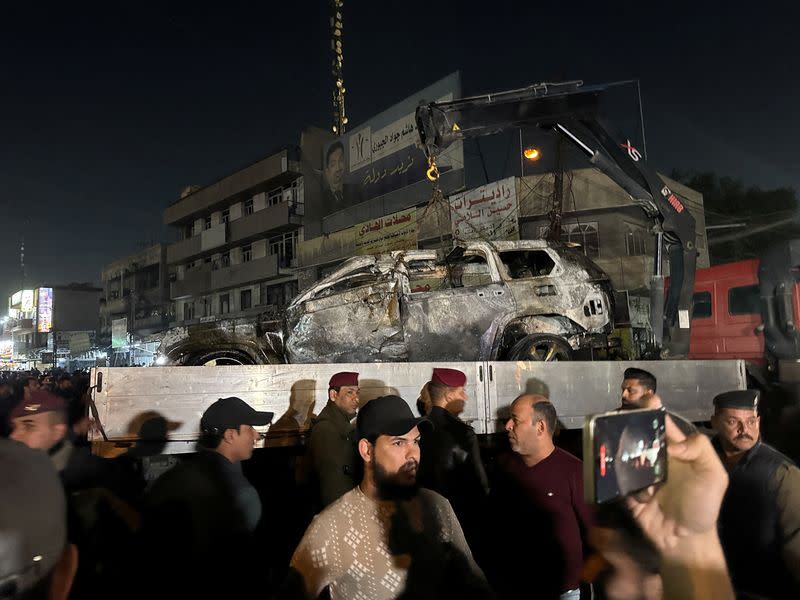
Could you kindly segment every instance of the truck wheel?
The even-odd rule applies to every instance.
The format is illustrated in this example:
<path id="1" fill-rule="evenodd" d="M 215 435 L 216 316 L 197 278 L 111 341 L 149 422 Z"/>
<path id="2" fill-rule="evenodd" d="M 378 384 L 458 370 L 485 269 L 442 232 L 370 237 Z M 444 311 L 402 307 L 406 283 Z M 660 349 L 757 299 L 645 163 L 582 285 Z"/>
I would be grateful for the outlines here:
<path id="1" fill-rule="evenodd" d="M 507 360 L 536 361 L 541 361 L 545 362 L 554 361 L 568 361 L 572 359 L 572 349 L 564 338 L 556 335 L 548 334 L 531 334 L 518 341 L 509 351 L 507 355 Z"/>

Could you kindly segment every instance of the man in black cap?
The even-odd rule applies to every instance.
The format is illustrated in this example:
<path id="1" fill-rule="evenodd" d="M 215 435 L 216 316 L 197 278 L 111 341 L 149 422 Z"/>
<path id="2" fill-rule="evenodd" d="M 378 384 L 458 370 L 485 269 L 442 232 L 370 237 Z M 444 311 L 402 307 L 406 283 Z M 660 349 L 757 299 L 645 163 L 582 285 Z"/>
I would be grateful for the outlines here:
<path id="1" fill-rule="evenodd" d="M 141 536 L 147 561 L 146 568 L 142 569 L 144 583 L 158 583 L 159 589 L 167 587 L 186 595 L 199 594 L 205 597 L 213 591 L 240 592 L 248 591 L 259 583 L 257 574 L 261 572 L 254 563 L 257 554 L 253 535 L 261 516 L 262 505 L 256 490 L 243 474 L 241 462 L 252 457 L 254 444 L 261 436 L 253 427 L 271 423 L 273 412 L 258 412 L 238 397 L 221 398 L 207 408 L 200 420 L 201 436 L 197 455 L 168 471 L 157 480 L 145 500 Z"/>
<path id="2" fill-rule="evenodd" d="M 323 510 L 312 522 L 292 557 L 290 572 L 284 596 L 314 599 L 328 586 L 332 598 L 369 598 L 373 600 L 387 600 L 397 598 L 486 598 L 492 596 L 483 574 L 475 563 L 458 521 L 447 500 L 435 492 L 417 487 L 417 474 L 420 457 L 419 437 L 432 427 L 427 417 L 416 418 L 405 400 L 397 396 L 384 396 L 368 402 L 359 412 L 357 420 L 358 450 L 365 469 L 360 484 Z"/>
<path id="3" fill-rule="evenodd" d="M 716 434 L 711 441 L 729 474 L 730 483 L 722 504 L 719 520 L 719 533 L 734 585 L 737 591 L 769 598 L 800 598 L 800 470 L 786 457 L 760 440 L 759 392 L 755 390 L 738 390 L 720 394 L 713 399 L 715 409 L 711 422 Z"/>

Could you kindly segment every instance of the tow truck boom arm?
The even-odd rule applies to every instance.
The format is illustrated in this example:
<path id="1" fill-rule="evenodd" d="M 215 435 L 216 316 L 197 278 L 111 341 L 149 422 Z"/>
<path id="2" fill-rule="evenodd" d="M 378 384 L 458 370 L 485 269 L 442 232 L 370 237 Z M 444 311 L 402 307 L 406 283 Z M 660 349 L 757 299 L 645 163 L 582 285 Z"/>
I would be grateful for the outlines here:
<path id="1" fill-rule="evenodd" d="M 603 86 L 584 86 L 580 80 L 562 83 L 541 83 L 519 89 L 443 102 L 423 104 L 417 108 L 416 121 L 423 148 L 429 160 L 434 160 L 455 141 L 499 133 L 522 126 L 535 126 L 563 137 L 589 159 L 590 163 L 624 189 L 654 222 L 656 232 L 663 235 L 670 271 L 670 284 L 664 306 L 663 279 L 660 270 L 660 244 L 657 244 L 653 278 L 651 282 L 651 317 L 655 342 L 663 355 L 678 358 L 688 356 L 690 323 L 697 254 L 695 246 L 695 222 L 683 203 L 669 188 L 657 173 L 646 165 L 640 153 L 627 139 L 624 144 L 611 135 L 609 128 L 599 116 L 599 102 L 607 88 Z"/>

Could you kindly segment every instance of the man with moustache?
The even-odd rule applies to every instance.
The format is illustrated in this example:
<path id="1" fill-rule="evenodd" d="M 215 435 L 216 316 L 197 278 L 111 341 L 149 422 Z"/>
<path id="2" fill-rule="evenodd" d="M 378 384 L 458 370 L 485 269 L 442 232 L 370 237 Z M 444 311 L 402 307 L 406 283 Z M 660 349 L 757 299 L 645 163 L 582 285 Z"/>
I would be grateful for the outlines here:
<path id="1" fill-rule="evenodd" d="M 760 440 L 759 394 L 758 390 L 738 390 L 720 394 L 714 398 L 715 409 L 711 422 L 716 434 L 711 441 L 728 473 L 730 482 L 722 503 L 718 525 L 720 538 L 735 589 L 740 593 L 769 598 L 800 598 L 800 470 L 786 457 Z"/>
<path id="2" fill-rule="evenodd" d="M 448 501 L 435 492 L 417 487 L 417 473 L 420 456 L 419 437 L 433 427 L 426 417 L 415 418 L 405 399 L 391 395 L 371 400 L 359 411 L 357 419 L 358 451 L 364 466 L 364 474 L 359 485 L 331 504 L 313 520 L 292 557 L 289 576 L 280 597 L 315 599 L 327 587 L 332 600 L 364 598 L 387 600 L 399 598 L 491 598 L 492 594 L 481 571 L 474 561 L 457 519 Z"/>

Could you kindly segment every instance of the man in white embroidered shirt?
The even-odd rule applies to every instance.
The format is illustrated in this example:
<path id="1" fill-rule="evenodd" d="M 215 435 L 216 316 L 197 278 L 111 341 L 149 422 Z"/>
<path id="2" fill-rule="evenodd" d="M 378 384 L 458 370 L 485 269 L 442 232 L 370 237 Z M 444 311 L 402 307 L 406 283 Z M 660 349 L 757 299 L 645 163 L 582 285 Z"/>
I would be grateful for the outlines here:
<path id="1" fill-rule="evenodd" d="M 416 478 L 420 455 L 419 436 L 432 427 L 427 418 L 415 418 L 407 402 L 398 396 L 385 396 L 370 401 L 359 411 L 357 420 L 358 450 L 364 465 L 364 474 L 360 484 L 323 510 L 312 522 L 292 557 L 290 571 L 282 596 L 316 598 L 327 586 L 332 600 L 366 598 L 381 600 L 404 598 L 489 598 L 493 595 L 480 568 L 475 564 L 459 523 L 448 501 L 434 491 L 418 488 Z"/>

